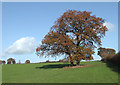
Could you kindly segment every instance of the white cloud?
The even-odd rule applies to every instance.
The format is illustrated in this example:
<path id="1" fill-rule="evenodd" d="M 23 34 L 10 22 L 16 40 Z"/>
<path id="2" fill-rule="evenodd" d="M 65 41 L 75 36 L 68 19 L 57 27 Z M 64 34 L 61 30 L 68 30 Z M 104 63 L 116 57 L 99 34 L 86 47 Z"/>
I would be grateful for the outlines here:
<path id="1" fill-rule="evenodd" d="M 2 55 L 3 56 L 5 56 L 9 54 L 18 54 L 19 55 L 23 54 L 27 54 L 31 53 L 35 51 L 36 44 L 38 44 L 34 37 L 25 37 L 21 38 L 13 43 L 12 45 L 8 47 Z"/>
<path id="2" fill-rule="evenodd" d="M 108 28 L 108 30 L 113 30 L 115 28 L 114 24 L 113 24 L 109 22 L 104 22 L 106 23 L 102 24 Z"/>

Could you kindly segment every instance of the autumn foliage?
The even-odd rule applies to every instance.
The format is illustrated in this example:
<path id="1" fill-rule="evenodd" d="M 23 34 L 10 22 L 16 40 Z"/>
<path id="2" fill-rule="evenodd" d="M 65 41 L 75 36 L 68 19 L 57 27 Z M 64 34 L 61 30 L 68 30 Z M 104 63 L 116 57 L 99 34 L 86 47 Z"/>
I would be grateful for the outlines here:
<path id="1" fill-rule="evenodd" d="M 15 59 L 11 58 L 10 57 L 7 61 L 7 64 L 16 64 Z"/>
<path id="2" fill-rule="evenodd" d="M 26 60 L 25 62 L 26 64 L 30 63 L 30 60 Z"/>
<path id="3" fill-rule="evenodd" d="M 99 17 L 94 16 L 96 15 L 91 15 L 91 12 L 84 11 L 68 10 L 59 18 L 57 20 L 53 26 L 51 27 L 50 32 L 46 35 L 42 41 L 42 43 L 36 50 L 37 55 L 40 56 L 44 56 L 42 55 L 48 56 L 50 55 L 54 57 L 57 55 L 64 54 L 68 56 L 72 65 L 73 65 L 74 61 L 77 61 L 77 65 L 79 65 L 80 61 L 80 60 L 85 59 L 92 59 L 92 56 L 91 56 L 94 52 L 94 47 L 95 49 L 96 45 L 100 46 L 101 44 L 101 38 L 104 37 L 105 33 L 107 30 L 106 26 L 103 26 L 104 21 L 105 20 Z M 88 57 L 90 58 L 87 58 Z"/>
<path id="4" fill-rule="evenodd" d="M 102 59 L 101 60 L 105 62 L 111 58 L 111 57 L 115 55 L 116 51 L 113 49 L 108 48 L 104 48 L 100 47 L 99 49 L 98 47 L 98 54 Z"/>

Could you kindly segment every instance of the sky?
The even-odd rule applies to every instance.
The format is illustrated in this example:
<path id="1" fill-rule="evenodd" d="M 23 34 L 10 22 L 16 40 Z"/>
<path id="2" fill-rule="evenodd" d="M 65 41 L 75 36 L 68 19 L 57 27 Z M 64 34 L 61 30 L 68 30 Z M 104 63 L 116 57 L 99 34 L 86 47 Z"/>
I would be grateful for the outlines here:
<path id="1" fill-rule="evenodd" d="M 3 2 L 2 5 L 2 53 L 0 57 L 0 59 L 5 60 L 5 61 L 9 58 L 14 58 L 16 61 L 17 62 L 21 61 L 23 64 L 28 58 L 31 62 L 35 63 L 36 62 L 42 62 L 48 60 L 50 60 L 51 61 L 56 59 L 51 57 L 47 58 L 40 57 L 35 54 L 35 48 L 41 44 L 41 41 L 44 37 L 49 31 L 52 26 L 53 26 L 55 21 L 67 10 L 69 9 L 81 11 L 87 11 L 92 12 L 92 15 L 96 15 L 98 17 L 105 19 L 105 23 L 103 24 L 107 26 L 109 30 L 106 34 L 104 38 L 102 38 L 102 47 L 108 48 L 112 48 L 116 50 L 117 53 L 118 51 L 118 3 L 116 2 Z M 93 55 L 95 60 L 99 60 L 101 59 L 97 54 L 97 47 L 95 50 L 95 54 Z M 57 58 L 58 61 L 61 58 Z M 62 56 L 61 59 L 63 58 Z"/>

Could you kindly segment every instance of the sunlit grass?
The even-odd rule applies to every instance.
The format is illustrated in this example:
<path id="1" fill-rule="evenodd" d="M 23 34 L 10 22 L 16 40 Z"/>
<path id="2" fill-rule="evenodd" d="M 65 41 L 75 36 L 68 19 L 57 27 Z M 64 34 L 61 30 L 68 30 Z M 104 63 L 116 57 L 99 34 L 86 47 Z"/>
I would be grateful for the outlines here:
<path id="1" fill-rule="evenodd" d="M 81 65 L 90 65 L 92 66 L 81 68 L 71 68 L 65 69 L 62 67 L 69 66 L 69 64 L 61 63 L 49 63 L 31 64 L 21 64 L 7 65 L 3 65 L 2 70 L 3 71 L 2 76 L 2 82 L 5 83 L 117 83 L 118 81 L 118 76 L 117 72 L 112 71 L 109 67 L 107 67 L 105 63 L 97 62 L 81 62 Z"/>

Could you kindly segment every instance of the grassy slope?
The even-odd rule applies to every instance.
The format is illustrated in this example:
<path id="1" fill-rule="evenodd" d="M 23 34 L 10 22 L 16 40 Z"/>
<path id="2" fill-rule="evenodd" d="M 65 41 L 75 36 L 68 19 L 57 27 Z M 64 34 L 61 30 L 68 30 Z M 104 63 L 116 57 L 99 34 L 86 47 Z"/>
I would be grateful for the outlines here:
<path id="1" fill-rule="evenodd" d="M 2 65 L 0 63 L 0 85 L 2 84 L 2 71 L 1 68 L 2 70 Z"/>
<path id="2" fill-rule="evenodd" d="M 96 65 L 91 67 L 78 68 L 70 69 L 72 68 L 66 69 L 64 69 L 56 67 L 58 65 L 55 64 L 61 64 L 59 63 L 52 63 L 30 64 L 23 64 L 7 65 L 3 65 L 3 83 L 114 83 L 118 82 L 118 74 L 110 69 L 111 68 L 106 67 L 105 63 L 97 62 L 86 62 L 88 63 L 82 62 L 82 64 L 91 64 Z M 45 70 L 45 68 L 41 68 L 41 69 L 38 67 L 42 67 L 44 65 L 52 65 L 56 65 L 56 66 L 50 67 L 52 66 L 47 66 Z"/>

